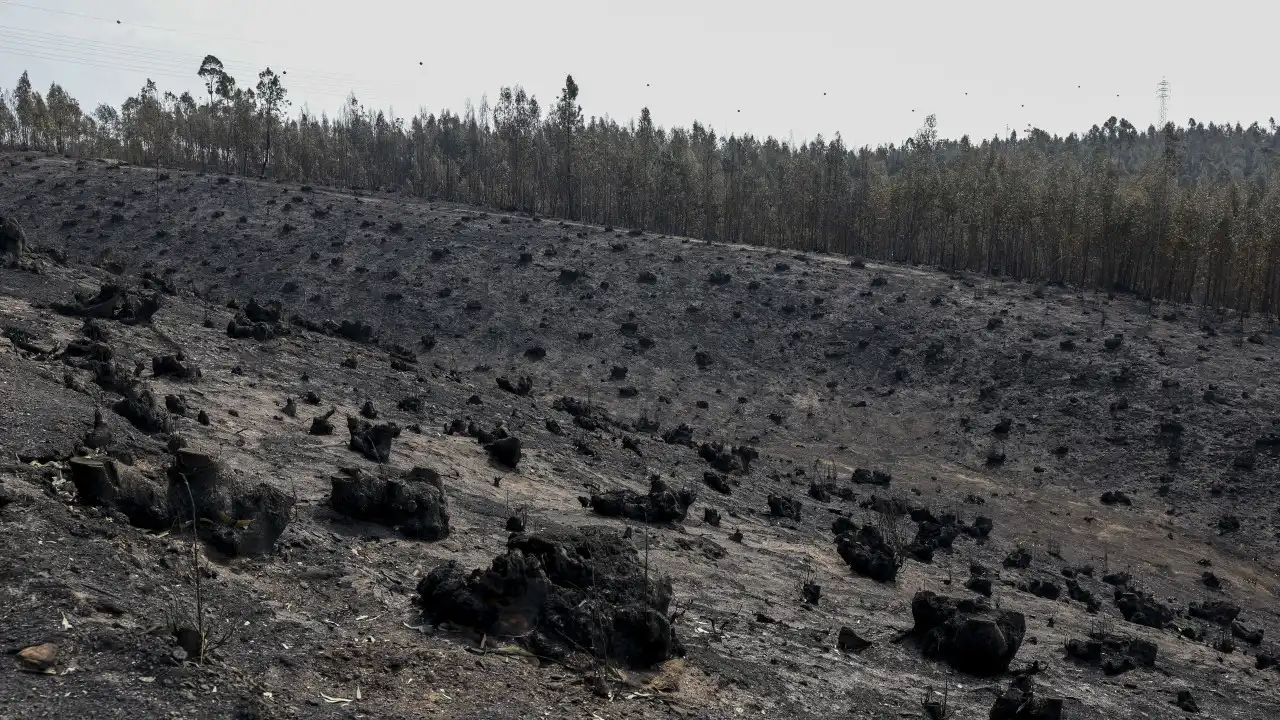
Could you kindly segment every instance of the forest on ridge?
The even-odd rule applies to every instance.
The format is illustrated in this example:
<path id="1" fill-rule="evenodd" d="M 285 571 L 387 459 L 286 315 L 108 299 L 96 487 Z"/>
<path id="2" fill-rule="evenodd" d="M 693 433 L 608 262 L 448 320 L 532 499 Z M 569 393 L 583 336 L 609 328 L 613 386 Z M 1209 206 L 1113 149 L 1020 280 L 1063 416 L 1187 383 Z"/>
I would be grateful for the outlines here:
<path id="1" fill-rule="evenodd" d="M 696 121 L 689 127 L 660 127 L 645 107 L 633 122 L 583 116 L 573 78 L 546 108 L 519 86 L 502 87 L 494 103 L 402 118 L 362 105 L 353 95 L 335 114 L 291 113 L 285 78 L 266 68 L 251 87 L 240 83 L 211 55 L 198 68 L 205 96 L 162 92 L 152 80 L 118 107 L 102 104 L 88 112 L 56 82 L 41 95 L 24 71 L 13 90 L 0 91 L 0 147 L 116 159 L 139 165 L 182 168 L 413 195 L 725 242 L 843 253 L 875 260 L 923 264 L 1041 281 L 1137 292 L 1140 296 L 1273 315 L 1280 313 L 1280 127 L 1197 122 L 1141 129 L 1115 116 L 1079 134 L 1056 136 L 1035 128 L 983 140 L 939 138 L 933 115 L 902 145 L 848 147 L 839 135 L 796 144 L 748 135 L 722 137 Z"/>

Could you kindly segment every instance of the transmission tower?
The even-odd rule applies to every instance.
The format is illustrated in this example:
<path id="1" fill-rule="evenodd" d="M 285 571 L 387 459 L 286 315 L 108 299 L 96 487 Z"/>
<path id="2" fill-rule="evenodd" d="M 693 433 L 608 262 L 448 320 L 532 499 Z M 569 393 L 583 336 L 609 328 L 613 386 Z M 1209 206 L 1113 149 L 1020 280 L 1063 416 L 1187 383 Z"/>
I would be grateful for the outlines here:
<path id="1" fill-rule="evenodd" d="M 1159 108 L 1159 119 L 1157 127 L 1162 130 L 1167 122 L 1168 101 L 1171 87 L 1166 78 L 1162 78 L 1157 87 L 1157 95 L 1160 101 Z"/>

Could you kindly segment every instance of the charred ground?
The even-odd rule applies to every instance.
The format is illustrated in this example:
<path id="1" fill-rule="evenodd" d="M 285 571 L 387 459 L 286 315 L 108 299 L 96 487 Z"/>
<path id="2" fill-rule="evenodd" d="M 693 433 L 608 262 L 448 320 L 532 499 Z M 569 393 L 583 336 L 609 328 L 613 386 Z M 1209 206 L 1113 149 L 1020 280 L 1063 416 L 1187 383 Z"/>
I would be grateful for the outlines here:
<path id="1" fill-rule="evenodd" d="M 0 212 L 25 228 L 23 259 L 0 271 L 0 443 L 1 643 L 13 666 L 0 674 L 4 716 L 489 717 L 882 717 L 920 714 L 925 687 L 944 692 L 954 717 L 983 717 L 1010 683 L 1009 672 L 977 674 L 922 622 L 921 590 L 967 600 L 991 592 L 981 617 L 1021 613 L 1026 629 L 1010 670 L 1029 675 L 1036 697 L 1064 699 L 1064 717 L 1181 717 L 1180 689 L 1212 717 L 1269 717 L 1280 704 L 1273 642 L 1280 630 L 1277 571 L 1280 398 L 1273 387 L 1280 340 L 1263 322 L 1103 293 L 678 239 L 429 202 L 12 153 L 0 157 Z M 592 567 L 586 559 L 544 574 L 494 558 L 553 556 L 544 544 L 590 525 L 642 584 L 616 600 L 662 610 L 684 658 L 641 671 L 618 656 L 603 670 L 564 640 L 593 636 L 551 632 L 560 649 L 532 642 L 537 627 L 571 629 L 581 620 L 559 598 L 590 608 L 610 598 L 560 578 Z M 183 463 L 209 457 L 237 495 L 210 502 L 197 571 L 184 518 L 204 499 L 156 501 L 156 530 L 116 507 L 87 506 L 71 458 L 113 456 L 120 476 L 165 496 Z M 537 603 L 504 602 L 494 638 L 421 616 L 420 583 L 446 562 L 486 570 Z M 193 615 L 196 575 L 215 646 L 198 666 L 170 628 Z M 266 555 L 251 551 L 268 524 L 234 517 L 283 507 L 288 524 Z M 893 553 L 891 583 L 851 571 L 849 556 L 879 559 L 875 536 Z M 36 672 L 18 653 L 46 642 L 58 646 L 52 675 Z M 539 667 L 515 647 L 567 656 Z M 654 624 L 620 610 L 613 629 Z M 339 484 L 357 501 L 330 502 Z"/>

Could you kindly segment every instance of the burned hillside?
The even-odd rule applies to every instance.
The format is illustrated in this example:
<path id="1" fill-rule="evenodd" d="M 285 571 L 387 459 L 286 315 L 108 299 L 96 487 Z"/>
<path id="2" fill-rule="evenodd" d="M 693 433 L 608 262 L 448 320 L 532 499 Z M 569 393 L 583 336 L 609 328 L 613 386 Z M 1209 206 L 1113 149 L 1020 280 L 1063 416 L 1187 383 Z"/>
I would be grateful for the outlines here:
<path id="1" fill-rule="evenodd" d="M 1072 717 L 1182 717 L 1181 691 L 1209 716 L 1267 717 L 1280 702 L 1277 685 L 1280 399 L 1274 387 L 1280 341 L 1265 318 L 917 267 L 703 242 L 436 202 L 12 152 L 0 156 L 0 214 L 22 224 L 22 249 L 0 269 L 0 445 L 0 569 L 10 593 L 0 619 L 13 667 L 0 672 L 0 693 L 28 716 L 93 712 L 260 717 L 526 717 L 536 713 L 587 717 L 880 716 L 918 713 L 945 693 L 953 717 L 979 716 L 1023 697 Z"/>

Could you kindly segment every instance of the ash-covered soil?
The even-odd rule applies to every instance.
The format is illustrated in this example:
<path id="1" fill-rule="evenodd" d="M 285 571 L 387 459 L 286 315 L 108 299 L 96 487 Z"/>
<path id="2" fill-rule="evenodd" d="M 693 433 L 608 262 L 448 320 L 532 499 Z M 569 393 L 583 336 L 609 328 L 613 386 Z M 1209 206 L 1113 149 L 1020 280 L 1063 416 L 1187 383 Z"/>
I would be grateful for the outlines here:
<path id="1" fill-rule="evenodd" d="M 1277 481 L 1280 477 L 1279 337 L 1264 320 L 1067 288 L 697 241 L 392 197 L 15 153 L 0 155 L 0 212 L 25 228 L 25 253 L 0 269 L 0 649 L 0 717 L 868 718 L 937 716 L 944 693 L 949 717 L 1054 717 L 1074 718 L 1163 717 L 1270 718 L 1280 713 Z"/>

